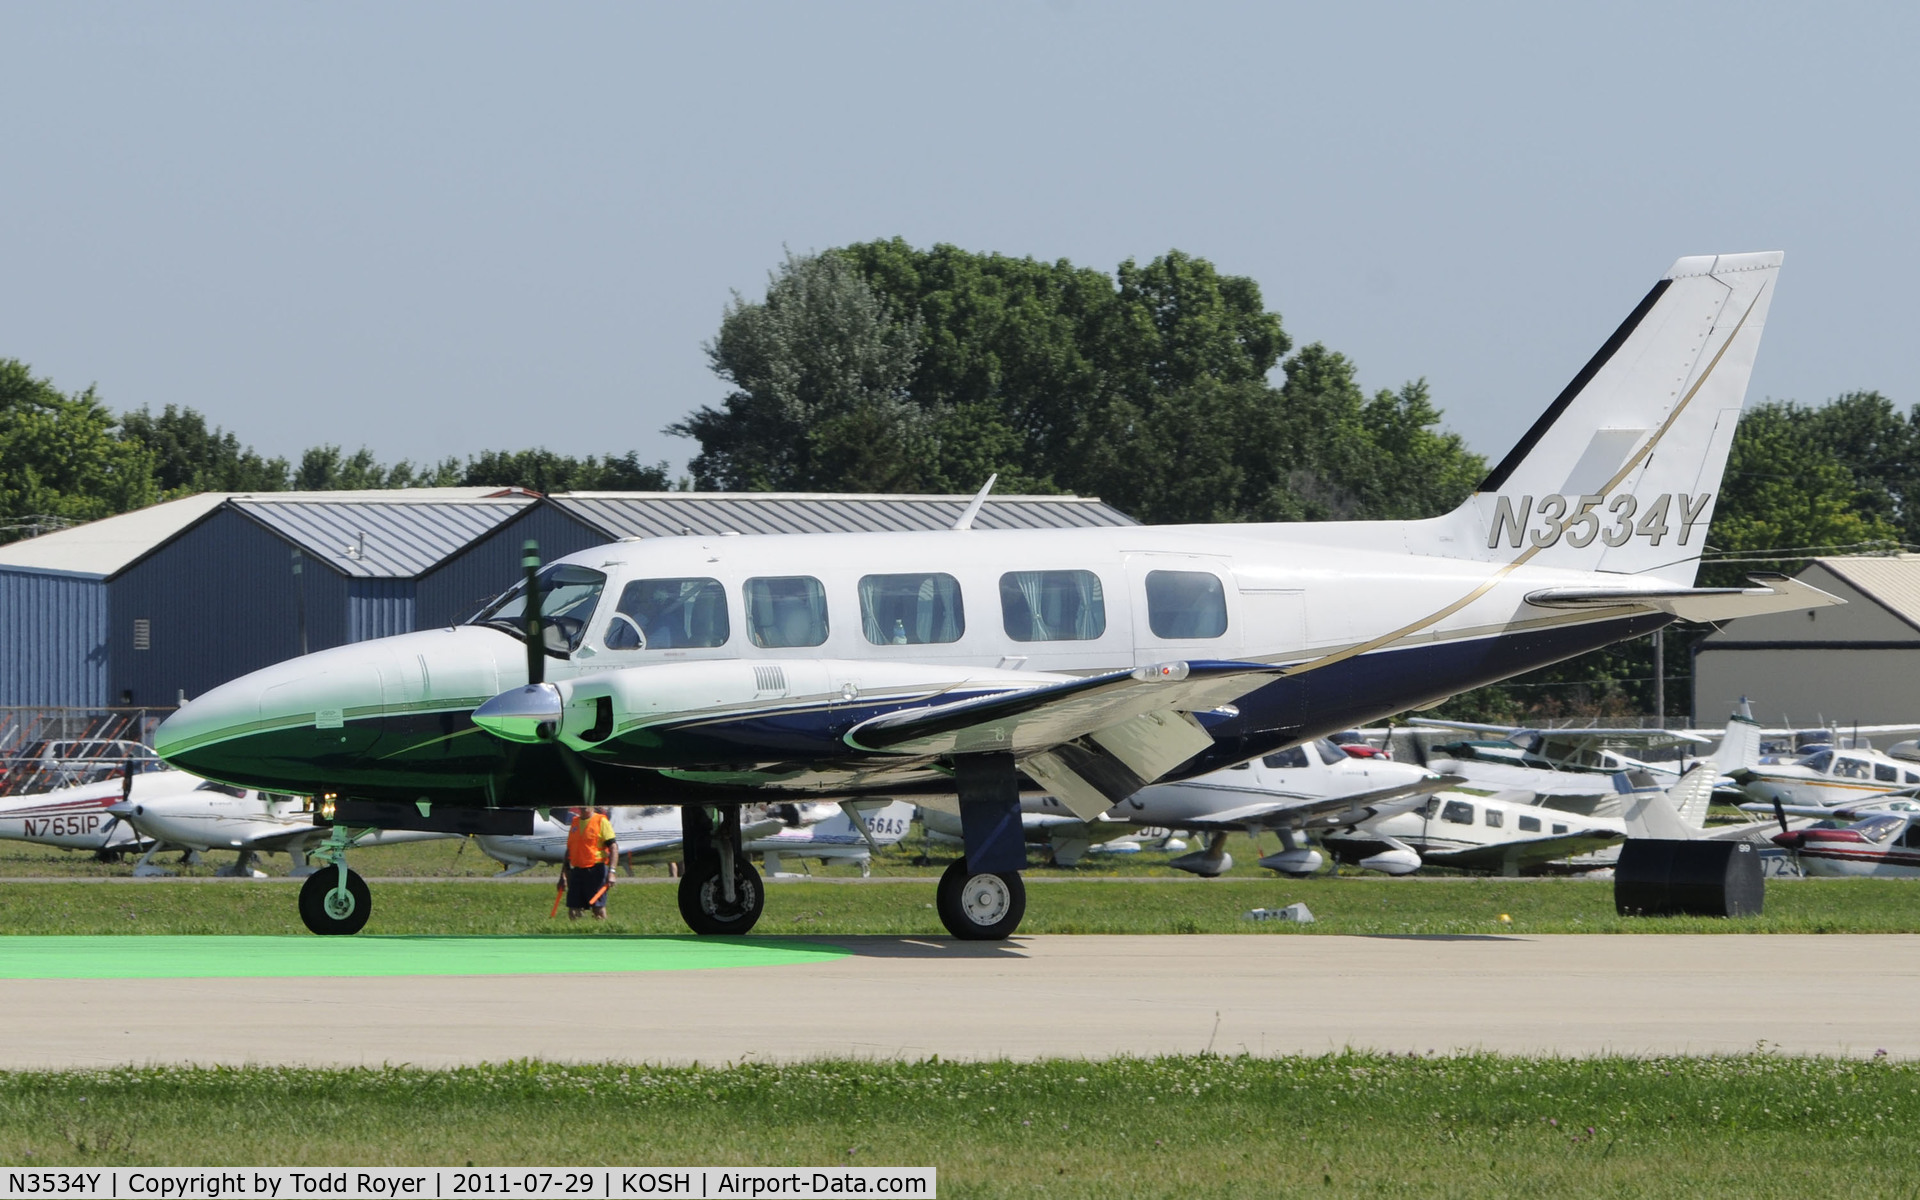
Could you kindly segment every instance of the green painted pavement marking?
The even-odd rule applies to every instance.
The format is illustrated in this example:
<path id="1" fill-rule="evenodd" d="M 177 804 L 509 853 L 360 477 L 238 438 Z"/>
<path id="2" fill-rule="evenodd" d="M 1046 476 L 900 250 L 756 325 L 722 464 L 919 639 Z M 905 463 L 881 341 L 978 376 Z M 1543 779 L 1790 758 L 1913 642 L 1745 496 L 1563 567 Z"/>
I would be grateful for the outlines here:
<path id="1" fill-rule="evenodd" d="M 80 979 L 482 975 L 660 971 L 784 965 L 828 961 L 847 956 L 845 949 L 814 942 L 681 937 L 573 936 L 372 936 L 330 937 L 272 936 L 23 936 L 0 937 L 0 979 Z"/>

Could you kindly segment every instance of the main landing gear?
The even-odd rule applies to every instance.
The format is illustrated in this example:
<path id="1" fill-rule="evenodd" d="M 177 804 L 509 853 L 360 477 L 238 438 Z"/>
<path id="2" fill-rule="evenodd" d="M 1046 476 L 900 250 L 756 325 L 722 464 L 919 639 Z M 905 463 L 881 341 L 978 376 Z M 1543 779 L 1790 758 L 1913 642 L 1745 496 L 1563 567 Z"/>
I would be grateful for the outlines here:
<path id="1" fill-rule="evenodd" d="M 358 933 L 366 924 L 371 912 L 370 890 L 362 878 L 346 866 L 345 852 L 358 838 L 344 827 L 335 825 L 325 843 L 308 853 L 308 860 L 322 865 L 302 885 L 299 898 L 299 910 L 303 922 L 311 932 L 321 935 L 348 935 Z"/>
<path id="2" fill-rule="evenodd" d="M 740 935 L 751 931 L 762 913 L 766 893 L 760 876 L 741 848 L 740 805 L 730 804 L 713 808 L 691 805 L 682 808 L 683 844 L 683 870 L 678 889 L 678 905 L 684 921 L 694 933 L 704 935 Z"/>
<path id="3" fill-rule="evenodd" d="M 956 760 L 955 771 L 965 850 L 964 858 L 948 866 L 938 885 L 936 909 L 945 928 L 956 938 L 964 940 L 1000 940 L 1012 936 L 1024 916 L 1025 892 L 1020 873 L 1025 864 L 1025 843 L 1019 808 L 1018 776 L 1013 757 L 1006 752 L 966 755 Z"/>

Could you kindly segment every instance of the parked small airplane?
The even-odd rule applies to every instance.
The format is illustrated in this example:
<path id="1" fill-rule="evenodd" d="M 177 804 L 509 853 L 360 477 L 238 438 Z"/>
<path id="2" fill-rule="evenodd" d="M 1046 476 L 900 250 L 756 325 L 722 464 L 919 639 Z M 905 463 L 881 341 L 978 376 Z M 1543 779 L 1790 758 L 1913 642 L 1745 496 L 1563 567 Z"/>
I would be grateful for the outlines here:
<path id="1" fill-rule="evenodd" d="M 1622 821 L 1593 818 L 1543 807 L 1529 801 L 1443 792 L 1414 809 L 1322 835 L 1322 843 L 1337 861 L 1400 876 L 1429 865 L 1512 876 L 1534 873 L 1552 862 L 1619 844 L 1628 834 Z"/>
<path id="2" fill-rule="evenodd" d="M 1786 806 L 1836 808 L 1861 804 L 1873 796 L 1920 784 L 1920 763 L 1901 759 L 1867 748 L 1837 750 L 1826 748 L 1785 761 L 1763 761 L 1731 771 L 1730 776 L 1751 800 L 1770 806 L 1775 800 Z"/>
<path id="3" fill-rule="evenodd" d="M 764 815 L 742 817 L 743 850 L 763 857 L 768 874 L 780 874 L 786 859 L 854 862 L 862 867 L 864 875 L 874 849 L 899 842 L 908 833 L 914 806 L 901 802 L 859 802 L 838 810 L 828 806 L 809 806 L 828 809 L 797 819 L 772 810 Z M 624 864 L 680 856 L 682 837 L 680 813 L 670 806 L 650 806 L 641 808 L 614 808 L 610 815 L 616 837 L 616 853 Z M 520 836 L 481 835 L 475 839 L 481 850 L 507 867 L 503 875 L 517 874 L 538 863 L 563 863 L 572 812 L 566 808 L 537 816 L 533 834 Z"/>
<path id="4" fill-rule="evenodd" d="M 1883 811 L 1842 828 L 1810 828 L 1780 832 L 1770 840 L 1794 854 L 1804 875 L 1824 877 L 1920 877 L 1920 813 Z"/>
<path id="5" fill-rule="evenodd" d="M 308 798 L 254 791 L 202 779 L 185 772 L 166 771 L 136 778 L 135 790 L 128 799 L 117 799 L 106 811 L 151 845 L 134 869 L 136 877 L 172 874 L 152 861 L 155 855 L 171 848 L 188 851 L 235 850 L 237 859 L 215 873 L 225 877 L 266 878 L 255 864 L 262 853 L 288 853 L 293 876 L 312 874 L 306 855 L 329 836 L 329 831 L 314 825 L 312 804 Z M 448 838 L 446 833 L 398 830 L 368 831 L 354 841 L 359 847 Z M 139 785 L 146 778 L 166 779 L 165 786 L 150 792 Z"/>
<path id="6" fill-rule="evenodd" d="M 92 853 L 102 861 L 117 861 L 124 852 L 138 849 L 144 844 L 139 834 L 109 811 L 130 794 L 146 799 L 189 789 L 201 781 L 182 772 L 154 771 L 0 799 L 0 838 Z"/>
<path id="7" fill-rule="evenodd" d="M 1355 758 L 1325 737 L 1191 780 L 1149 785 L 1090 821 L 1079 818 L 1052 796 L 1023 798 L 1023 820 L 1029 840 L 1049 843 L 1057 865 L 1071 865 L 1096 842 L 1103 843 L 1149 828 L 1209 834 L 1208 846 L 1170 861 L 1169 867 L 1212 878 L 1232 868 L 1233 859 L 1224 846 L 1234 832 L 1278 834 L 1283 849 L 1260 859 L 1260 865 L 1292 875 L 1309 875 L 1320 868 L 1324 858 L 1304 841 L 1309 834 L 1345 827 L 1418 805 L 1428 795 L 1463 782 L 1458 776 L 1438 776 L 1427 769 L 1382 758 Z M 958 818 L 929 808 L 922 817 L 930 832 L 952 838 L 960 832 Z"/>
<path id="8" fill-rule="evenodd" d="M 965 850 L 935 892 L 941 921 L 959 938 L 1005 938 L 1024 913 L 1022 789 L 1049 794 L 1087 821 L 1153 782 L 1189 779 L 1685 620 L 1717 620 L 1840 602 L 1787 577 L 1755 578 L 1756 588 L 1696 588 L 1693 582 L 1782 256 L 1764 253 L 1687 258 L 1677 261 L 1464 504 L 1431 520 L 973 531 L 984 490 L 949 532 L 661 538 L 615 543 L 528 568 L 526 581 L 465 625 L 334 647 L 233 680 L 183 706 L 158 729 L 155 748 L 172 764 L 240 786 L 320 795 L 319 819 L 335 828 L 301 911 L 315 932 L 350 933 L 364 926 L 371 897 L 344 860 L 355 827 L 525 831 L 530 810 L 569 794 L 594 803 L 681 805 L 686 858 L 682 910 L 698 933 L 744 933 L 757 921 L 765 894 L 741 844 L 741 804 L 900 797 L 961 813 Z M 1565 262 L 1540 262 L 1541 278 L 1577 279 Z"/>

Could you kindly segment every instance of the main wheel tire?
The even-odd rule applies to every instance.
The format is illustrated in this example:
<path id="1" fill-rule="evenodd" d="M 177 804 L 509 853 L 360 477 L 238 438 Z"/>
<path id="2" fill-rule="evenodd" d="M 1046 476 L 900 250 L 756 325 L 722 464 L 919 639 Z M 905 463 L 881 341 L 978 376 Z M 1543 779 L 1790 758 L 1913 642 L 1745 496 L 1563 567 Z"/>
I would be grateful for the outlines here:
<path id="1" fill-rule="evenodd" d="M 357 933 L 366 925 L 371 913 L 370 890 L 362 878 L 350 868 L 346 873 L 345 892 L 336 891 L 340 873 L 336 866 L 326 865 L 310 875 L 302 886 L 299 899 L 299 910 L 303 922 L 310 931 L 319 935 L 349 935 Z"/>
<path id="2" fill-rule="evenodd" d="M 684 921 L 693 932 L 702 935 L 744 935 L 754 927 L 762 912 L 765 896 L 761 876 L 745 856 L 736 857 L 734 866 L 735 902 L 729 906 L 724 899 L 718 856 L 710 855 L 689 868 L 682 877 L 678 889 L 678 903 Z"/>
<path id="3" fill-rule="evenodd" d="M 963 859 L 951 863 L 942 874 L 937 891 L 937 910 L 943 924 L 954 937 L 964 940 L 999 940 L 1012 936 L 1024 916 L 1025 892 L 1021 873 L 972 873 Z"/>

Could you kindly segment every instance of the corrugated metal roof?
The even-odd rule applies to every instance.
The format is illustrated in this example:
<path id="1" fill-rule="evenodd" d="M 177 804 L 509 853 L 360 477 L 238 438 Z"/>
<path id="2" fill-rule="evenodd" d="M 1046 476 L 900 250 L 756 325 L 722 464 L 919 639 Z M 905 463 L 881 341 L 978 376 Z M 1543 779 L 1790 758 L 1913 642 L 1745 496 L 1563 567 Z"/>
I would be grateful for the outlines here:
<path id="1" fill-rule="evenodd" d="M 32 538 L 0 546 L 0 566 L 101 577 L 112 576 L 207 515 L 227 499 L 227 493 L 204 493 L 106 518 Z"/>
<path id="2" fill-rule="evenodd" d="M 499 489 L 488 489 L 479 497 L 444 498 L 397 492 L 364 494 L 369 498 L 341 500 L 328 493 L 264 494 L 233 500 L 233 507 L 295 544 L 312 557 L 351 578 L 413 578 L 428 571 L 523 511 L 535 499 L 525 495 L 491 499 Z"/>
<path id="3" fill-rule="evenodd" d="M 759 493 L 657 493 L 577 492 L 551 496 L 548 501 L 615 538 L 673 536 L 689 531 L 695 534 L 774 534 L 940 530 L 953 526 L 973 496 Z M 1095 498 L 1064 496 L 990 496 L 973 523 L 979 529 L 1091 528 L 1135 525 L 1135 521 Z"/>
<path id="4" fill-rule="evenodd" d="M 1902 554 L 1893 556 L 1876 556 L 1819 558 L 1814 560 L 1910 624 L 1920 628 L 1920 554 Z"/>

